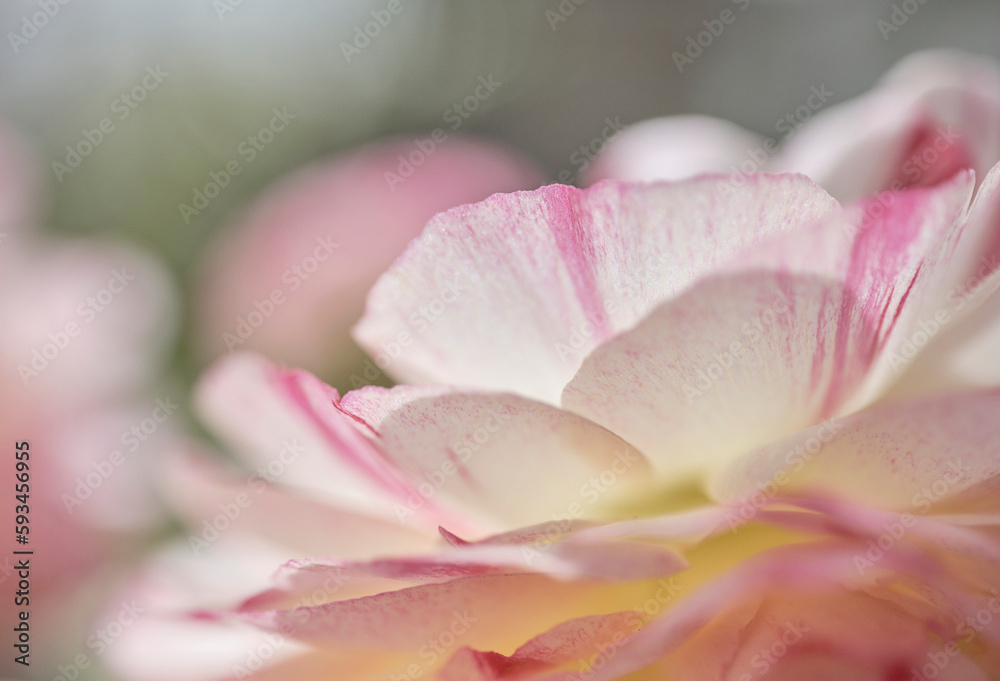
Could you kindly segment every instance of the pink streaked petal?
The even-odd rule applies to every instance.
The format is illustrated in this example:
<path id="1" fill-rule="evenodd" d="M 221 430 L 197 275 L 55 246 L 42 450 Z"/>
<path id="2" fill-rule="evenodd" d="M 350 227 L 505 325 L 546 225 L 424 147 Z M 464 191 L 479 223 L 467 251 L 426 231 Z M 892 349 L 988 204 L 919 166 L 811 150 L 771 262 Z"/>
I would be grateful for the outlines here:
<path id="1" fill-rule="evenodd" d="M 885 189 L 932 185 L 967 167 L 982 175 L 1000 159 L 1000 75 L 994 62 L 954 52 L 937 51 L 918 54 L 903 60 L 873 91 L 861 97 L 818 114 L 796 134 L 773 164 L 774 169 L 803 172 L 815 179 L 841 201 L 850 201 Z"/>
<path id="2" fill-rule="evenodd" d="M 365 423 L 372 438 L 391 463 L 419 483 L 418 494 L 395 507 L 404 521 L 429 500 L 458 502 L 463 508 L 476 510 L 499 531 L 537 523 L 558 514 L 593 515 L 595 509 L 645 482 L 650 467 L 643 456 L 614 434 L 578 416 L 545 404 L 514 395 L 447 392 L 435 389 L 400 387 L 388 389 L 370 387 L 347 395 L 341 405 L 344 412 Z M 441 524 L 463 535 L 462 530 L 449 523 Z"/>
<path id="3" fill-rule="evenodd" d="M 592 681 L 608 681 L 655 664 L 689 665 L 693 662 L 685 645 L 698 640 L 694 635 L 722 622 L 722 626 L 743 630 L 747 624 L 746 616 L 732 617 L 733 608 L 772 592 L 779 594 L 794 592 L 803 597 L 823 589 L 840 595 L 862 587 L 865 581 L 858 574 L 854 560 L 860 545 L 847 544 L 836 547 L 819 545 L 800 545 L 771 550 L 751 558 L 678 603 L 668 611 L 616 646 L 615 654 L 604 657 L 605 664 L 587 677 Z M 939 574 L 928 561 L 918 561 L 890 552 L 882 560 L 881 567 L 916 575 L 941 588 L 947 597 L 955 597 L 954 590 L 944 587 Z M 726 657 L 713 658 L 704 673 L 712 672 L 725 679 L 724 672 L 736 662 L 741 645 L 728 645 Z M 879 654 L 887 649 L 876 641 L 857 640 L 852 652 Z M 572 677 L 565 672 L 539 677 L 539 681 L 567 681 Z M 968 611 L 973 602 L 956 598 L 959 609 Z M 812 609 L 807 612 L 795 611 L 803 616 L 823 617 L 823 612 Z M 705 661 L 705 650 L 694 655 L 695 660 Z"/>
<path id="4" fill-rule="evenodd" d="M 617 539 L 631 537 L 665 540 L 699 541 L 716 533 L 724 526 L 727 521 L 729 510 L 721 506 L 710 506 L 705 508 L 657 517 L 622 521 L 581 529 L 577 536 L 585 540 Z"/>
<path id="5" fill-rule="evenodd" d="M 415 529 L 320 503 L 279 483 L 269 483 L 266 479 L 222 465 L 215 457 L 193 453 L 171 459 L 168 463 L 164 485 L 165 494 L 196 534 L 204 533 L 206 528 L 218 515 L 235 515 L 233 529 L 288 548 L 293 555 L 318 555 L 335 546 L 341 559 L 363 560 L 394 552 L 420 553 L 429 552 L 438 542 L 435 536 Z"/>
<path id="6" fill-rule="evenodd" d="M 965 249 L 966 238 L 977 242 L 976 230 L 967 229 L 966 219 L 973 181 L 971 172 L 965 172 L 938 186 L 869 198 L 802 231 L 779 235 L 760 246 L 752 248 L 724 268 L 735 271 L 770 269 L 790 275 L 824 276 L 844 283 L 844 299 L 830 302 L 841 307 L 845 314 L 852 310 L 876 326 L 869 346 L 863 349 L 871 365 L 864 385 L 852 396 L 845 393 L 836 396 L 839 400 L 852 399 L 839 410 L 855 410 L 879 396 L 897 379 L 917 350 L 910 345 L 924 346 L 920 335 L 948 301 L 947 282 L 959 276 L 957 272 L 968 259 L 955 260 L 955 251 Z M 839 322 L 839 334 L 849 334 L 850 323 L 846 317 Z M 838 353 L 843 353 L 847 346 L 839 342 Z M 831 413 L 839 406 L 830 402 Z"/>
<path id="7" fill-rule="evenodd" d="M 963 228 L 953 235 L 945 250 L 948 266 L 943 271 L 937 287 L 943 296 L 937 307 L 924 313 L 924 327 L 933 329 L 935 315 L 943 313 L 946 321 L 927 344 L 927 348 L 914 360 L 897 387 L 898 394 L 909 394 L 952 389 L 960 387 L 997 385 L 1000 381 L 1000 363 L 994 350 L 1000 338 L 1000 262 L 1000 163 L 990 171 L 981 184 Z"/>
<path id="8" fill-rule="evenodd" d="M 606 179 L 647 182 L 684 179 L 701 174 L 726 172 L 748 158 L 748 153 L 761 147 L 762 141 L 758 136 L 727 121 L 704 116 L 691 115 L 666 117 L 647 120 L 630 126 L 609 141 L 594 163 L 587 167 L 584 177 L 587 185 Z M 754 168 L 759 168 L 762 163 L 757 163 Z"/>
<path id="9" fill-rule="evenodd" d="M 991 390 L 885 404 L 802 431 L 761 448 L 737 460 L 720 472 L 711 485 L 715 497 L 723 501 L 736 502 L 762 489 L 770 496 L 817 488 L 876 507 L 927 512 L 935 505 L 1000 475 L 1000 433 L 995 417 L 1000 409 L 1000 392 Z"/>
<path id="10" fill-rule="evenodd" d="M 374 281 L 421 231 L 428 220 L 442 210 L 486 198 L 494 193 L 537 188 L 545 178 L 530 162 L 493 141 L 449 133 L 447 145 L 438 145 L 406 179 L 399 177 L 400 158 L 419 151 L 414 138 L 389 138 L 318 161 L 278 181 L 215 241 L 204 262 L 194 306 L 201 347 L 213 357 L 237 346 L 325 376 L 335 376 L 360 362 L 360 352 L 349 339 L 349 329 L 361 314 L 364 298 Z M 271 306 L 266 320 L 244 339 L 239 322 L 255 316 L 255 300 Z M 268 301 L 276 292 L 284 295 L 275 306 Z"/>
<path id="11" fill-rule="evenodd" d="M 356 512 L 392 521 L 397 520 L 393 505 L 418 493 L 364 432 L 364 426 L 340 410 L 337 392 L 308 374 L 281 369 L 254 355 L 238 354 L 219 361 L 203 378 L 196 392 L 196 404 L 204 419 L 231 444 L 257 478 L 289 485 L 321 501 Z M 414 526 L 433 534 L 439 524 L 451 522 L 462 526 L 462 520 L 442 512 L 429 501 L 413 517 Z"/>
<path id="12" fill-rule="evenodd" d="M 479 575 L 507 575 L 536 573 L 562 580 L 638 580 L 659 578 L 675 574 L 688 566 L 687 562 L 671 549 L 639 542 L 625 541 L 586 541 L 569 539 L 548 544 L 518 545 L 473 544 L 460 548 L 446 549 L 433 556 L 382 559 L 366 562 L 351 562 L 327 558 L 300 559 L 286 563 L 273 578 L 274 589 L 257 595 L 242 605 L 242 610 L 287 608 L 287 603 L 318 605 L 336 598 L 340 600 L 395 590 L 416 584 L 444 583 L 452 580 Z M 308 600 L 312 593 L 324 593 L 326 598 L 318 602 Z"/>
<path id="13" fill-rule="evenodd" d="M 835 201 L 804 177 L 757 175 L 737 186 L 727 177 L 705 177 L 683 182 L 633 186 L 607 181 L 585 190 L 553 185 L 534 191 L 493 197 L 481 203 L 455 209 L 436 217 L 370 293 L 366 313 L 354 331 L 357 338 L 393 376 L 414 383 L 470 384 L 496 390 L 511 391 L 554 403 L 585 357 L 598 344 L 635 324 L 659 303 L 683 290 L 694 280 L 766 236 L 807 224 L 835 209 Z"/>
<path id="14" fill-rule="evenodd" d="M 525 681 L 561 665 L 588 657 L 605 645 L 623 640 L 635 631 L 636 624 L 641 621 L 634 612 L 629 611 L 580 618 L 562 623 L 527 642 L 508 657 L 498 653 L 477 651 L 470 648 L 464 648 L 455 654 L 438 674 L 442 681 Z"/>
<path id="15" fill-rule="evenodd" d="M 637 327 L 595 350 L 566 389 L 563 399 L 565 406 L 622 435 L 647 455 L 661 473 L 698 473 L 829 416 L 866 375 L 875 342 L 875 323 L 835 281 L 779 274 L 756 273 L 702 280 L 682 296 L 661 306 Z"/>
<path id="16" fill-rule="evenodd" d="M 505 645 L 525 632 L 543 631 L 569 618 L 581 616 L 586 610 L 588 595 L 599 587 L 590 584 L 553 581 L 539 575 L 482 575 L 462 577 L 438 584 L 425 584 L 358 598 L 291 610 L 269 610 L 239 613 L 237 618 L 275 632 L 283 627 L 297 639 L 327 646 L 362 648 L 371 650 L 416 649 L 448 630 L 458 635 L 460 629 L 462 643 L 472 646 L 493 648 L 498 645 Z"/>

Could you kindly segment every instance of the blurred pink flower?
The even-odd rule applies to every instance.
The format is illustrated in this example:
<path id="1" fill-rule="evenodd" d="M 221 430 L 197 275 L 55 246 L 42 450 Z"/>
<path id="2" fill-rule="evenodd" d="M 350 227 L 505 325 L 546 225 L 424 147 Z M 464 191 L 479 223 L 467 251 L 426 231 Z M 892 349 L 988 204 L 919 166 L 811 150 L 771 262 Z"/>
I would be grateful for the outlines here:
<path id="1" fill-rule="evenodd" d="M 249 213 L 221 237 L 205 261 L 197 311 L 199 340 L 206 356 L 213 357 L 232 350 L 257 349 L 277 359 L 328 376 L 346 379 L 347 371 L 356 370 L 355 382 L 371 383 L 380 373 L 371 363 L 360 369 L 363 356 L 350 339 L 348 330 L 361 314 L 364 294 L 434 214 L 457 205 L 478 201 L 494 193 L 536 188 L 542 181 L 542 173 L 527 161 L 493 142 L 458 136 L 433 146 L 428 154 L 408 138 L 382 141 L 309 167 L 280 182 L 250 209 Z"/>
<path id="2" fill-rule="evenodd" d="M 126 592 L 158 614 L 131 628 L 113 652 L 114 667 L 128 679 L 314 678 L 483 680 L 661 678 L 910 678 L 911 669 L 936 678 L 987 679 L 1000 666 L 1000 547 L 997 543 L 1000 392 L 952 384 L 950 394 L 886 399 L 890 389 L 941 328 L 975 312 L 1000 283 L 995 263 L 1000 171 L 997 165 L 979 185 L 968 170 L 932 187 L 905 190 L 876 214 L 877 197 L 844 206 L 804 176 L 755 174 L 740 184 L 723 175 L 648 185 L 605 182 L 586 190 L 557 186 L 492 198 L 437 215 L 375 286 L 354 335 L 397 378 L 425 385 L 337 392 L 305 372 L 283 370 L 250 354 L 221 361 L 204 379 L 196 397 L 203 417 L 243 461 L 242 471 L 196 456 L 177 464 L 168 488 L 191 521 L 191 535 L 163 552 Z M 288 561 L 255 594 L 267 556 Z"/>
<path id="3" fill-rule="evenodd" d="M 6 589 L 20 582 L 14 550 L 30 549 L 30 603 L 15 604 L 12 587 L 2 609 L 4 620 L 14 627 L 20 611 L 30 611 L 31 645 L 30 668 L 15 663 L 9 650 L 0 667 L 5 677 L 50 679 L 82 652 L 93 612 L 100 603 L 100 582 L 105 582 L 130 552 L 134 554 L 141 536 L 162 523 L 162 510 L 151 500 L 151 458 L 169 437 L 166 425 L 157 433 L 130 434 L 133 427 L 143 427 L 155 402 L 148 394 L 158 366 L 173 338 L 174 291 L 163 269 L 148 257 L 131 249 L 80 239 L 58 239 L 37 234 L 30 221 L 35 197 L 31 158 L 6 131 L 0 140 L 0 225 L 6 237 L 0 242 L 0 275 L 5 293 L 0 299 L 4 332 L 0 336 L 0 362 L 5 376 L 0 388 L 0 429 L 6 446 L 4 470 L 9 507 L 0 520 L 7 550 L 0 571 Z M 29 508 L 29 523 L 15 522 L 15 504 Z M 15 543 L 16 530 L 26 526 L 27 544 Z M 15 501 L 15 485 L 28 485 L 18 489 L 24 496 Z M 15 443 L 28 457 L 15 457 Z M 29 467 L 27 471 L 17 470 L 18 459 Z M 29 480 L 15 479 L 26 472 Z"/>
<path id="4" fill-rule="evenodd" d="M 1000 157 L 1000 66 L 993 60 L 950 51 L 926 51 L 908 57 L 885 75 L 873 90 L 856 99 L 837 104 L 842 97 L 820 82 L 802 94 L 801 105 L 775 122 L 773 137 L 763 137 L 728 122 L 703 116 L 674 116 L 639 122 L 612 139 L 588 171 L 588 184 L 608 178 L 632 181 L 678 179 L 708 172 L 726 172 L 738 177 L 760 171 L 805 173 L 840 201 L 851 201 L 882 191 L 896 191 L 915 186 L 928 186 L 947 179 L 961 169 L 972 168 L 981 180 Z"/>
<path id="5" fill-rule="evenodd" d="M 880 197 L 868 210 L 876 217 L 906 188 L 934 185 L 948 179 L 961 169 L 973 169 L 981 182 L 1000 157 L 1000 66 L 993 60 L 954 51 L 939 50 L 918 53 L 903 60 L 867 94 L 838 105 L 833 101 L 840 98 L 820 83 L 803 94 L 802 105 L 775 122 L 775 136 L 764 138 L 725 121 L 699 116 L 673 116 L 638 123 L 614 138 L 588 170 L 588 183 L 608 178 L 632 181 L 679 179 L 709 172 L 729 172 L 734 183 L 746 182 L 750 174 L 760 171 L 805 173 L 842 202 L 876 194 Z M 1000 341 L 1000 297 L 993 297 L 982 314 L 950 324 L 930 350 L 922 354 L 899 387 L 908 393 L 937 391 L 957 382 L 986 386 L 1000 384 L 1000 365 L 991 359 Z M 982 247 L 988 259 L 1000 253 L 1000 229 L 990 233 L 994 244 Z"/>

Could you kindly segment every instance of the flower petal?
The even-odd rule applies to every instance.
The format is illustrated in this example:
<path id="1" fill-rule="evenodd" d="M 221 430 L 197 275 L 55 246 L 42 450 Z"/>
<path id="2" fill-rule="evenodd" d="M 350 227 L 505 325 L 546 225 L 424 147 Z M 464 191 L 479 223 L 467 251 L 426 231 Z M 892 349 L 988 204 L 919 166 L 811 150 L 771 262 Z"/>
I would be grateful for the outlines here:
<path id="1" fill-rule="evenodd" d="M 225 466 L 212 457 L 193 453 L 170 461 L 166 471 L 165 494 L 192 529 L 193 535 L 202 536 L 210 532 L 208 528 L 225 516 L 231 520 L 231 528 L 223 531 L 240 531 L 276 545 L 285 546 L 292 555 L 319 555 L 335 547 L 341 559 L 365 560 L 395 552 L 422 553 L 430 551 L 437 543 L 437 537 L 400 524 L 330 506 L 298 493 L 295 489 Z"/>
<path id="2" fill-rule="evenodd" d="M 395 507 L 403 520 L 432 498 L 459 502 L 459 508 L 478 510 L 492 529 L 504 530 L 541 522 L 559 513 L 574 518 L 593 514 L 602 505 L 644 482 L 649 469 L 645 458 L 616 435 L 580 417 L 551 406 L 514 395 L 447 392 L 437 389 L 399 387 L 392 389 L 370 387 L 349 393 L 340 404 L 345 413 L 369 425 L 375 442 L 393 464 L 418 482 L 418 494 Z"/>
<path id="3" fill-rule="evenodd" d="M 495 649 L 513 648 L 524 641 L 524 635 L 544 631 L 567 619 L 588 614 L 588 610 L 602 603 L 601 586 L 579 582 L 560 582 L 536 575 L 481 575 L 461 577 L 445 582 L 412 586 L 368 596 L 291 610 L 266 610 L 240 613 L 238 618 L 270 631 L 290 630 L 297 639 L 326 646 L 358 648 L 373 650 L 414 649 L 436 639 L 443 631 L 450 631 L 465 645 Z"/>
<path id="4" fill-rule="evenodd" d="M 916 357 L 895 388 L 898 394 L 913 394 L 967 387 L 1000 384 L 1000 362 L 993 351 L 1000 336 L 1000 239 L 1000 163 L 983 180 L 963 228 L 952 235 L 945 249 L 947 266 L 943 268 L 939 282 L 930 288 L 940 292 L 936 300 L 937 306 L 922 313 L 923 330 L 936 330 L 926 348 Z M 934 329 L 941 319 L 945 320 L 939 329 Z"/>
<path id="5" fill-rule="evenodd" d="M 727 121 L 704 116 L 690 115 L 651 119 L 632 125 L 611 139 L 592 165 L 587 167 L 585 177 L 588 185 L 604 179 L 646 182 L 683 179 L 706 173 L 728 172 L 731 167 L 747 159 L 747 153 L 761 146 L 762 141 L 758 136 Z M 756 162 L 755 171 L 763 162 Z"/>
<path id="6" fill-rule="evenodd" d="M 858 413 L 810 428 L 768 445 L 734 462 L 716 478 L 710 488 L 717 499 L 733 503 L 765 488 L 765 495 L 786 494 L 814 489 L 876 507 L 925 512 L 935 505 L 1000 474 L 1000 430 L 994 417 L 1000 410 L 1000 392 L 992 390 L 878 405 Z"/>
<path id="7" fill-rule="evenodd" d="M 411 383 L 470 384 L 496 390 L 511 391 L 554 403 L 588 351 L 613 335 L 632 326 L 659 303 L 682 290 L 695 279 L 766 236 L 809 223 L 833 210 L 836 203 L 810 181 L 801 177 L 759 175 L 737 186 L 728 178 L 708 177 L 677 183 L 635 187 L 607 181 L 586 190 L 557 186 L 492 198 L 438 215 L 369 294 L 366 314 L 354 331 L 357 339 L 393 376 Z"/>
<path id="8" fill-rule="evenodd" d="M 392 506 L 417 494 L 417 490 L 383 455 L 354 419 L 340 410 L 337 392 L 308 374 L 280 369 L 255 355 L 237 354 L 217 362 L 201 381 L 196 394 L 196 403 L 205 421 L 227 440 L 255 474 L 255 480 L 279 481 L 319 500 L 346 509 L 391 521 L 397 520 Z M 434 503 L 427 503 L 413 516 L 414 526 L 435 534 L 438 525 L 452 523 L 462 527 L 461 519 L 441 512 Z"/>
<path id="9" fill-rule="evenodd" d="M 347 331 L 361 314 L 365 293 L 437 212 L 485 198 L 494 193 L 532 189 L 542 184 L 543 174 L 518 155 L 494 142 L 449 134 L 448 144 L 437 146 L 407 178 L 398 175 L 400 159 L 419 151 L 411 138 L 394 138 L 372 144 L 304 168 L 270 188 L 241 221 L 222 234 L 207 257 L 195 302 L 200 344 L 207 355 L 216 356 L 234 348 L 258 351 L 278 361 L 327 376 L 343 372 L 360 359 Z"/>
<path id="10" fill-rule="evenodd" d="M 831 415 L 866 375 L 875 338 L 875 323 L 838 283 L 820 279 L 763 273 L 703 280 L 682 296 L 658 308 L 637 327 L 595 350 L 563 393 L 565 408 L 583 415 L 617 433 L 643 451 L 662 474 L 696 473 Z"/>
<path id="11" fill-rule="evenodd" d="M 806 173 L 843 202 L 888 189 L 896 191 L 906 187 L 933 185 L 961 169 L 972 168 L 981 176 L 1000 159 L 1000 74 L 994 62 L 956 52 L 930 51 L 908 57 L 887 74 L 878 87 L 861 97 L 818 114 L 791 139 L 771 168 Z"/>

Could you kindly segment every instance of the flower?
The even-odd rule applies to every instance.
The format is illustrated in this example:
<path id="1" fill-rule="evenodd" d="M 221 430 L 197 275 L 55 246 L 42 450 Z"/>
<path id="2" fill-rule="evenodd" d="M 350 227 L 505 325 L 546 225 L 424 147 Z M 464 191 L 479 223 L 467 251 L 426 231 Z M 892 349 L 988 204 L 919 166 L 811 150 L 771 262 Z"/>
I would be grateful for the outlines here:
<path id="1" fill-rule="evenodd" d="M 736 184 L 756 172 L 802 172 L 814 180 L 842 202 L 878 194 L 880 198 L 868 208 L 875 215 L 907 188 L 938 184 L 961 169 L 973 169 L 981 182 L 1000 156 L 1000 68 L 994 60 L 943 49 L 912 54 L 887 73 L 870 93 L 841 104 L 833 104 L 835 97 L 822 82 L 803 94 L 802 104 L 774 123 L 775 136 L 765 138 L 725 121 L 702 116 L 671 116 L 637 123 L 613 139 L 589 170 L 588 182 L 610 178 L 633 181 L 678 179 L 704 172 L 728 172 Z M 952 323 L 935 346 L 915 360 L 917 365 L 901 384 L 903 392 L 913 393 L 944 389 L 956 380 L 985 387 L 1000 382 L 997 363 L 990 361 L 992 350 L 1000 340 L 1000 297 L 987 301 L 983 313 L 963 323 Z M 975 287 L 995 265 L 985 263 L 983 271 L 966 282 Z M 992 258 L 995 248 L 987 247 L 983 257 Z M 963 299 L 970 291 L 957 292 Z"/>
<path id="2" fill-rule="evenodd" d="M 366 291 L 435 213 L 462 204 L 478 201 L 495 192 L 506 192 L 538 186 L 542 176 L 531 164 L 496 144 L 467 136 L 432 144 L 428 155 L 413 140 L 389 139 L 316 164 L 282 181 L 251 208 L 249 215 L 221 237 L 204 261 L 197 328 L 205 355 L 213 358 L 228 351 L 253 349 L 295 366 L 340 379 L 356 368 L 358 381 L 366 385 L 378 376 L 377 366 L 362 365 L 361 354 L 350 340 L 349 328 L 360 314 Z"/>
<path id="3" fill-rule="evenodd" d="M 614 138 L 590 168 L 589 183 L 610 178 L 633 181 L 678 179 L 704 172 L 727 172 L 737 177 L 760 171 L 805 173 L 841 201 L 853 201 L 881 191 L 936 184 L 961 169 L 972 168 L 982 180 L 1000 155 L 1000 69 L 994 60 L 952 51 L 925 51 L 907 57 L 883 77 L 871 92 L 842 104 L 834 104 L 839 95 L 820 82 L 804 92 L 799 106 L 774 122 L 774 136 L 765 138 L 726 121 L 703 116 L 671 116 L 640 122 Z"/>
<path id="4" fill-rule="evenodd" d="M 0 580 L 10 596 L 3 601 L 2 616 L 14 628 L 22 612 L 29 612 L 30 646 L 26 649 L 9 649 L 0 666 L 5 677 L 50 679 L 59 673 L 56 666 L 72 664 L 88 634 L 95 611 L 94 595 L 107 593 L 106 583 L 151 531 L 164 523 L 162 508 L 151 499 L 153 457 L 171 442 L 170 423 L 155 434 L 140 431 L 141 443 L 129 430 L 143 424 L 156 402 L 147 395 L 158 361 L 169 346 L 172 330 L 173 288 L 159 264 L 135 250 L 86 240 L 44 237 L 33 229 L 34 176 L 30 172 L 32 159 L 12 133 L 4 131 L 0 138 L 0 274 L 5 293 L 0 302 L 4 330 L 0 340 L 0 363 L 5 377 L 0 386 L 0 433 L 5 444 L 4 484 L 9 506 L 1 519 L 6 551 L 0 565 Z M 27 667 L 14 660 L 27 653 Z"/>
<path id="5" fill-rule="evenodd" d="M 187 540 L 168 548 L 129 589 L 159 614 L 130 629 L 113 654 L 115 669 L 129 678 L 294 678 L 496 680 L 932 678 L 988 678 L 1000 671 L 1000 547 L 997 540 L 998 389 L 971 386 L 960 372 L 942 372 L 934 390 L 901 390 L 924 354 L 975 317 L 997 287 L 1000 164 L 983 177 L 966 168 L 932 183 L 842 204 L 810 179 L 794 174 L 711 175 L 649 184 L 605 181 L 584 190 L 558 186 L 498 196 L 439 214 L 375 285 L 354 336 L 403 386 L 337 392 L 306 372 L 284 370 L 255 355 L 237 355 L 214 366 L 196 395 L 202 416 L 245 464 L 236 469 L 196 456 L 177 463 L 169 489 L 193 523 Z M 284 562 L 265 586 L 261 574 L 268 555 Z"/>

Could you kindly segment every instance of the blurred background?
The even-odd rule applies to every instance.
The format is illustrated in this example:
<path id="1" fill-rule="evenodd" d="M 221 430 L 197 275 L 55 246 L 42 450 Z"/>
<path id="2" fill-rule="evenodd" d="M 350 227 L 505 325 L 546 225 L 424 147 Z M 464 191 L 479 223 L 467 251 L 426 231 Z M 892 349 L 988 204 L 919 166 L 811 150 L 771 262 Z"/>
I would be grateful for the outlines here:
<path id="1" fill-rule="evenodd" d="M 500 191 L 527 189 L 550 182 L 578 183 L 594 151 L 627 124 L 669 114 L 701 112 L 774 137 L 776 123 L 802 103 L 813 87 L 832 91 L 831 104 L 862 94 L 901 57 L 921 49 L 950 46 L 1000 59 L 1000 4 L 992 0 L 746 0 L 657 2 L 634 0 L 373 0 L 7 0 L 0 8 L 0 116 L 9 152 L 0 203 L 0 226 L 16 235 L 32 232 L 24 257 L 0 254 L 8 279 L 4 315 L 32 315 L 38 333 L 12 349 L 1 394 L 18 416 L 0 420 L 6 438 L 25 439 L 29 421 L 45 438 L 72 421 L 83 424 L 58 436 L 76 442 L 108 439 L 91 433 L 95 394 L 106 420 L 108 403 L 137 415 L 114 417 L 110 438 L 149 419 L 165 398 L 178 405 L 154 435 L 161 449 L 200 433 L 188 410 L 190 387 L 213 358 L 232 349 L 259 349 L 281 361 L 313 370 L 341 391 L 388 380 L 347 338 L 369 284 L 435 212 Z M 97 387 L 63 400 L 80 371 L 48 377 L 48 393 L 35 390 L 31 407 L 15 388 L 35 384 L 17 372 L 65 321 L 82 317 L 75 304 L 110 283 L 126 260 L 141 281 L 129 306 L 97 319 L 122 350 L 74 350 L 96 386 L 105 374 L 135 375 L 102 393 Z M 89 547 L 124 564 L 145 546 L 174 530 L 170 517 L 138 522 L 155 512 L 134 512 L 145 487 L 121 484 L 124 502 L 86 520 L 116 549 Z M 29 670 L 2 663 L 10 678 L 76 678 L 61 668 L 78 652 L 94 657 L 93 630 L 85 608 L 56 649 Z M 85 474 L 109 457 L 109 446 L 96 445 L 95 464 L 54 463 L 52 497 L 60 514 Z M 57 242 L 101 249 L 107 261 L 75 279 L 48 251 Z M 114 582 L 117 567 L 94 572 L 95 585 Z M 43 291 L 43 284 L 64 273 L 68 279 L 60 291 Z M 100 678 L 96 664 L 77 670 L 81 678 Z M 693 37 L 714 27 L 710 42 L 694 47 Z M 91 573 L 53 576 L 53 580 L 83 581 Z M 141 440 L 147 460 L 161 451 Z M 6 330 L 22 322 L 23 317 L 2 319 Z M 12 253 L 19 237 L 0 246 Z"/>
<path id="2" fill-rule="evenodd" d="M 723 117 L 755 131 L 772 132 L 775 121 L 800 104 L 811 86 L 825 84 L 838 102 L 863 92 L 900 57 L 921 48 L 949 46 L 1000 57 L 1000 4 L 986 0 L 926 0 L 901 28 L 884 36 L 877 21 L 890 19 L 894 3 L 863 0 L 767 0 L 663 2 L 575 0 L 518 2 L 400 0 L 401 11 L 369 38 L 364 27 L 391 3 L 363 0 L 272 2 L 257 0 L 99 0 L 56 2 L 58 12 L 14 53 L 9 32 L 24 33 L 24 20 L 41 11 L 39 0 L 4 2 L 0 14 L 7 45 L 0 53 L 0 115 L 27 139 L 37 155 L 46 225 L 59 231 L 133 242 L 165 259 L 189 299 L 205 246 L 276 179 L 309 162 L 390 134 L 416 137 L 443 125 L 442 114 L 474 92 L 481 76 L 503 83 L 463 121 L 459 133 L 489 136 L 532 157 L 552 180 L 575 180 L 574 151 L 602 135 L 608 119 L 626 124 L 665 114 L 695 112 Z M 205 209 L 185 220 L 178 209 L 232 159 L 246 159 L 235 149 L 270 119 L 275 106 L 297 116 Z M 726 8 L 738 17 L 696 60 L 679 71 L 673 55 Z M 116 127 L 78 167 L 58 176 L 53 167 L 106 116 Z M 207 359 L 191 349 L 190 306 L 184 306 L 185 328 L 178 340 L 175 367 L 187 380 L 197 375 Z M 149 67 L 168 74 L 140 101 L 122 103 L 121 97 L 142 83 Z"/>

